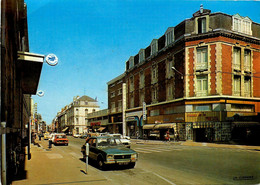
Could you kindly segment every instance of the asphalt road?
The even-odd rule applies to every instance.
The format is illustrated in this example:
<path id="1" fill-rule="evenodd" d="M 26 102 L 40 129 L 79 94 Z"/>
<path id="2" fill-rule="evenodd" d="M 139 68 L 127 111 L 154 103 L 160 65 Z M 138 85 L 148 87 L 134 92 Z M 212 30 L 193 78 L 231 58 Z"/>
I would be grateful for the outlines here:
<path id="1" fill-rule="evenodd" d="M 88 167 L 94 169 L 96 173 L 103 177 L 112 184 L 161 184 L 159 185 L 168 184 L 256 184 L 260 182 L 260 152 L 247 150 L 223 148 L 195 147 L 190 146 L 174 145 L 168 143 L 155 145 L 147 144 L 132 144 L 131 148 L 138 152 L 139 158 L 136 166 L 134 169 L 120 168 L 113 168 L 106 171 L 100 171 L 93 163 Z M 80 152 L 80 148 L 84 143 L 84 139 L 69 137 L 69 146 L 53 146 L 62 152 L 69 153 L 80 160 L 82 156 Z M 85 161 L 79 161 L 83 163 Z"/>

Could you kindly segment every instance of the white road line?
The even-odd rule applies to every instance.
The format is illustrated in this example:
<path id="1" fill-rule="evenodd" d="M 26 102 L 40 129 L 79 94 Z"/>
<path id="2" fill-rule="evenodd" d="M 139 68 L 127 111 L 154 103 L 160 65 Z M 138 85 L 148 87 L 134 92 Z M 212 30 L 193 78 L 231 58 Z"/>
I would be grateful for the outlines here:
<path id="1" fill-rule="evenodd" d="M 153 174 L 164 180 L 170 184 L 175 185 L 176 185 L 176 184 L 163 177 L 158 174 L 154 172 L 153 173 Z"/>

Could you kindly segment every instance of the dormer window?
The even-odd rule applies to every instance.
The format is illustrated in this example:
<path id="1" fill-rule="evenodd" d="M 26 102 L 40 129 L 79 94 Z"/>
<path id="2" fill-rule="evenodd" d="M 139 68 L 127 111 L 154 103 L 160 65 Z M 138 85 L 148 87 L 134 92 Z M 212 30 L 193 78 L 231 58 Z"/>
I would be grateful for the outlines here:
<path id="1" fill-rule="evenodd" d="M 132 55 L 129 59 L 129 69 L 133 68 L 134 66 L 134 57 Z"/>
<path id="2" fill-rule="evenodd" d="M 158 50 L 158 39 L 154 39 L 151 44 L 150 47 L 151 45 L 151 55 L 155 54 Z"/>
<path id="3" fill-rule="evenodd" d="M 165 45 L 167 46 L 171 44 L 173 41 L 174 43 L 174 27 L 169 27 L 166 32 L 165 35 Z"/>
<path id="4" fill-rule="evenodd" d="M 204 18 L 199 18 L 198 21 L 198 33 L 206 33 L 206 17 L 202 17 Z"/>
<path id="5" fill-rule="evenodd" d="M 247 17 L 242 17 L 238 14 L 237 14 L 233 16 L 232 17 L 232 29 L 235 31 L 247 34 L 252 35 L 252 31 L 251 27 L 252 23 L 251 19 Z"/>
<path id="6" fill-rule="evenodd" d="M 142 48 L 139 52 L 139 63 L 143 62 L 145 59 L 145 50 L 143 49 Z"/>

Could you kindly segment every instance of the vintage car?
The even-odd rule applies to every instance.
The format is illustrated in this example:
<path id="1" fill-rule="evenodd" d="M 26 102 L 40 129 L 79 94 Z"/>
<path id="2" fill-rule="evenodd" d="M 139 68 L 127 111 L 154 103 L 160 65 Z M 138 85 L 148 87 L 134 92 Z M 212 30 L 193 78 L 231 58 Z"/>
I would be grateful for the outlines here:
<path id="1" fill-rule="evenodd" d="M 110 136 L 114 138 L 120 139 L 122 143 L 123 144 L 127 147 L 130 148 L 131 142 L 129 137 L 125 136 L 125 137 L 121 134 L 117 133 L 119 134 L 108 134 L 108 136 Z"/>
<path id="2" fill-rule="evenodd" d="M 95 136 L 88 138 L 85 142 L 89 144 L 89 158 L 94 161 L 97 162 L 98 166 L 100 169 L 104 169 L 110 165 L 114 164 L 117 165 L 126 165 L 130 168 L 134 168 L 135 164 L 137 160 L 137 152 L 131 149 L 125 147 L 122 143 L 120 139 L 115 138 L 108 136 Z M 81 151 L 83 155 L 83 158 L 86 158 L 86 144 L 81 147 Z"/>
<path id="3" fill-rule="evenodd" d="M 54 135 L 53 144 L 56 145 L 68 145 L 69 141 L 66 135 L 64 134 L 56 134 Z"/>

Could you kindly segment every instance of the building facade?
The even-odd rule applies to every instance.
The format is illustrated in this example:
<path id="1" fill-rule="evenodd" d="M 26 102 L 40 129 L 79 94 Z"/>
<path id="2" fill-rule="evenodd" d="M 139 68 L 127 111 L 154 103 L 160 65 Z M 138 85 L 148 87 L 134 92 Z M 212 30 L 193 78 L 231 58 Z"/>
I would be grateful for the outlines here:
<path id="1" fill-rule="evenodd" d="M 28 35 L 27 16 L 27 7 L 23 0 L 2 0 L 0 9 L 1 19 L 0 23 L 1 37 L 1 45 L 0 72 L 1 76 L 0 91 L 0 110 L 1 108 L 0 115 L 1 122 L 0 131 L 0 151 L 1 171 L 0 176 L 1 181 L 0 184 L 11 184 L 12 180 L 20 173 L 24 173 L 25 157 L 31 158 L 30 147 L 30 130 L 31 124 L 30 120 L 31 114 L 31 95 L 36 93 L 40 77 L 42 67 L 44 59 L 44 55 L 29 53 Z M 17 156 L 19 164 L 14 160 L 14 156 Z"/>
<path id="2" fill-rule="evenodd" d="M 243 17 L 238 14 L 234 15 L 229 15 L 222 13 L 214 13 L 202 7 L 199 11 L 195 12 L 191 18 L 185 20 L 174 27 L 169 27 L 161 37 L 153 40 L 147 48 L 139 50 L 138 54 L 130 57 L 126 64 L 126 70 L 121 81 L 126 83 L 127 90 L 126 95 L 126 115 L 127 135 L 133 136 L 142 135 L 149 137 L 150 133 L 157 130 L 162 140 L 167 129 L 177 134 L 181 140 L 220 142 L 234 140 L 246 140 L 255 141 L 259 138 L 260 126 L 259 122 L 260 104 L 260 69 L 259 65 L 260 59 L 260 25 L 247 17 Z M 118 107 L 118 101 L 122 101 L 122 96 L 117 96 L 114 83 L 109 82 L 108 87 L 109 91 L 108 102 L 110 114 Z M 117 112 L 119 118 L 121 113 Z"/>
<path id="3" fill-rule="evenodd" d="M 84 96 L 80 97 L 78 96 L 73 98 L 73 102 L 63 108 L 62 111 L 57 114 L 57 118 L 59 127 L 58 132 L 70 132 L 73 134 L 81 134 L 87 132 L 88 120 L 88 114 L 94 112 L 98 111 L 100 110 L 100 106 L 98 104 L 97 100 L 96 100 L 84 95 Z"/>

